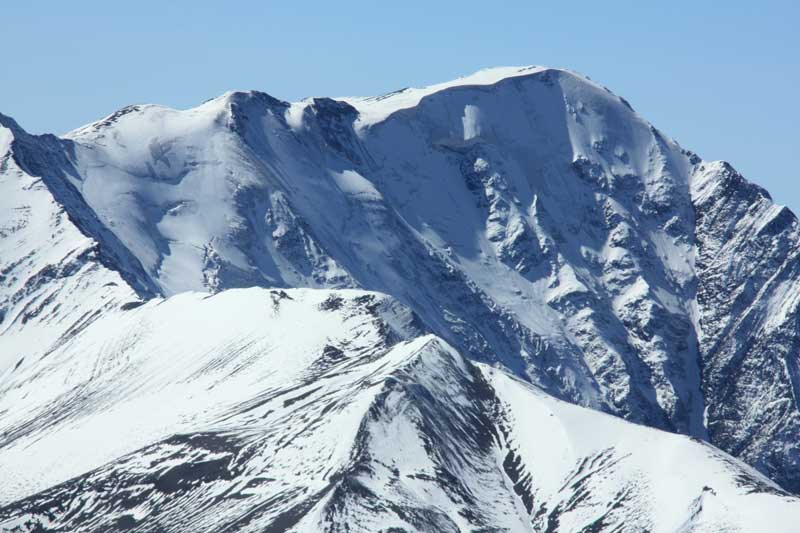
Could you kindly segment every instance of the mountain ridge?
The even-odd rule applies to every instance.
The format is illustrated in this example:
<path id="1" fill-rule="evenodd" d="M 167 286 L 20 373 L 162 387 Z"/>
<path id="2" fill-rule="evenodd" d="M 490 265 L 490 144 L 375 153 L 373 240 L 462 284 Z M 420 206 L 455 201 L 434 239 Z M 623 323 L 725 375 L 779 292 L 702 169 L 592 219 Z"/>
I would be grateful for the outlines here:
<path id="1" fill-rule="evenodd" d="M 800 509 L 798 500 L 740 462 L 704 443 L 628 423 L 618 418 L 564 403 L 500 370 L 471 363 L 440 339 L 415 328 L 413 315 L 386 296 L 362 291 L 248 288 L 208 295 L 188 293 L 109 313 L 70 340 L 35 370 L 39 383 L 62 382 L 31 398 L 20 387 L 5 388 L 5 400 L 18 406 L 9 431 L 4 431 L 0 464 L 18 485 L 5 486 L 12 501 L 0 503 L 0 525 L 12 531 L 132 531 L 201 529 L 215 531 L 377 531 L 462 531 L 466 530 L 557 531 L 631 529 L 717 531 L 722 527 L 750 530 L 770 518 L 776 531 L 790 531 Z M 151 417 L 137 417 L 149 404 Z M 90 349 L 100 339 L 107 349 Z M 49 467 L 32 467 L 45 458 Z"/>
<path id="2" fill-rule="evenodd" d="M 12 135 L 0 182 L 23 209 L 28 194 L 15 186 L 16 176 L 45 187 L 40 201 L 63 210 L 76 229 L 96 243 L 96 265 L 121 275 L 121 291 L 105 309 L 190 291 L 224 292 L 238 287 L 364 289 L 390 295 L 412 311 L 425 328 L 472 361 L 506 369 L 556 397 L 646 425 L 701 438 L 747 462 L 790 491 L 800 491 L 800 417 L 797 404 L 800 282 L 800 233 L 795 215 L 723 162 L 707 162 L 663 135 L 610 90 L 568 71 L 536 67 L 491 70 L 426 89 L 408 89 L 373 98 L 312 98 L 290 104 L 260 92 L 230 92 L 185 112 L 152 105 L 132 105 L 63 136 L 29 136 L 10 119 L 0 117 Z M 12 334 L 11 321 L 21 332 L 23 313 L 7 303 L 23 294 L 5 281 L 0 296 L 3 351 L 15 353 L 32 340 Z M 19 278 L 39 279 L 19 262 L 1 268 Z M 3 361 L 7 372 L 24 372 L 32 357 Z M 53 347 L 37 340 L 33 353 L 49 353 Z M 31 233 L 27 250 L 43 247 Z M 21 234 L 16 228 L 4 237 L 9 244 Z M 43 308 L 60 309 L 43 298 Z"/>

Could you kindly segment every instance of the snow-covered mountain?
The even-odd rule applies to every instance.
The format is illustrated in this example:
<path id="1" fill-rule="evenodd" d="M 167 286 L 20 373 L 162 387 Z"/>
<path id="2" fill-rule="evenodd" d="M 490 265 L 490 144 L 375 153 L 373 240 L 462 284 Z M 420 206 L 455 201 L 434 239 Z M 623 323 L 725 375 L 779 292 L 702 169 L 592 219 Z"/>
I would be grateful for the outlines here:
<path id="1" fill-rule="evenodd" d="M 798 501 L 777 487 L 800 492 L 800 420 L 798 416 L 798 316 L 800 231 L 795 216 L 725 163 L 704 161 L 658 131 L 607 89 L 569 71 L 530 67 L 492 69 L 445 84 L 369 98 L 315 98 L 290 104 L 257 92 L 231 92 L 185 112 L 152 105 L 133 105 L 63 137 L 27 135 L 10 117 L 0 117 L 0 472 L 9 472 L 0 486 L 0 523 L 22 527 L 26 520 L 54 530 L 296 530 L 431 531 L 564 531 L 757 529 L 758 520 L 798 514 Z M 655 429 L 634 425 L 595 411 L 601 410 Z"/>

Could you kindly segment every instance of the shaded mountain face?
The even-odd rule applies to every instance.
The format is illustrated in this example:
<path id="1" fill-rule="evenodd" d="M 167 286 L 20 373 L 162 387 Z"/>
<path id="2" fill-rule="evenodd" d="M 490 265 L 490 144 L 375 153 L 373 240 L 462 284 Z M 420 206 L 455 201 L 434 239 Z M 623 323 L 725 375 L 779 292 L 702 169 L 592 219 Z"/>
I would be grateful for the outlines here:
<path id="1" fill-rule="evenodd" d="M 552 396 L 649 426 L 703 439 L 751 465 L 789 491 L 800 491 L 798 404 L 798 230 L 796 217 L 725 163 L 704 161 L 664 136 L 608 90 L 571 72 L 532 67 L 488 70 L 447 84 L 368 98 L 316 98 L 289 104 L 259 92 L 230 93 L 185 112 L 152 105 L 131 106 L 63 137 L 27 135 L 12 119 L 0 115 L 0 395 L 0 456 L 5 464 L 27 465 L 50 450 L 23 461 L 6 449 L 23 427 L 40 430 L 72 419 L 54 406 L 73 412 L 90 399 L 68 392 L 59 377 L 45 386 L 44 376 L 57 371 L 56 359 L 108 360 L 94 369 L 96 376 L 113 375 L 127 347 L 141 342 L 104 340 L 110 317 L 156 313 L 153 302 L 181 301 L 186 291 L 227 294 L 227 289 L 252 287 L 369 290 L 391 296 L 392 307 L 407 309 L 416 331 L 432 333 L 446 349 L 487 367 L 467 365 L 484 385 L 464 392 L 474 404 L 474 420 L 489 417 L 493 429 L 471 447 L 485 454 L 506 435 L 489 412 L 503 402 L 480 399 L 492 394 L 488 367 L 498 367 Z M 238 449 L 240 438 L 221 436 L 216 425 L 179 431 L 172 429 L 89 461 L 80 468 L 30 486 L 40 491 L 113 461 L 91 476 L 115 476 L 160 446 L 178 446 L 186 456 L 218 457 L 212 449 Z M 37 397 L 33 390 L 55 394 L 39 407 L 57 418 L 14 413 L 9 398 Z M 73 481 L 35 503 L 43 509 L 83 490 Z M 323 501 L 291 499 L 295 517 L 306 516 Z M 530 503 L 514 489 L 527 511 L 558 506 L 555 499 Z M 166 402 L 128 407 L 126 420 L 140 416 L 138 409 L 160 411 Z M 200 361 L 209 348 L 187 342 L 186 354 Z M 418 336 L 394 324 L 395 341 Z M 331 509 L 313 520 L 348 520 Z M 77 349 L 83 330 L 95 340 Z M 234 338 L 219 353 L 238 353 Z M 233 307 L 219 312 L 236 317 L 247 312 Z M 164 334 L 178 345 L 187 333 Z M 118 387 L 127 388 L 127 374 L 117 374 Z M 462 430 L 473 438 L 480 424 Z M 397 506 L 402 496 L 382 495 Z M 153 353 L 171 353 L 158 343 Z M 68 530 L 79 522 L 58 522 Z"/>

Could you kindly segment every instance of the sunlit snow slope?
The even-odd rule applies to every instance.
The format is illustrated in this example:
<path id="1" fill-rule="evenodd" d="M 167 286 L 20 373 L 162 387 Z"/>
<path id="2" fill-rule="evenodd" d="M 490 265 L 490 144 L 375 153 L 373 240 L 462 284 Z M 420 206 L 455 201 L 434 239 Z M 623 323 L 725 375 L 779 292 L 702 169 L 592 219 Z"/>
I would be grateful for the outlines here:
<path id="1" fill-rule="evenodd" d="M 66 164 L 59 141 L 54 138 L 33 138 L 24 133 L 12 120 L 0 115 L 0 263 L 0 383 L 14 368 L 33 362 L 110 309 L 139 299 L 136 292 L 125 282 L 118 271 L 106 266 L 115 254 L 113 247 L 115 240 L 110 232 L 101 230 L 101 225 L 75 191 L 54 172 L 61 163 Z M 20 154 L 32 151 L 46 170 L 41 172 L 27 168 Z M 97 234 L 106 238 L 102 246 L 95 240 L 87 236 L 87 227 L 95 225 Z M 115 265 L 122 265 L 122 260 L 113 260 Z"/>
<path id="2" fill-rule="evenodd" d="M 410 312 L 385 296 L 357 291 L 235 289 L 215 295 L 189 293 L 106 314 L 41 361 L 12 376 L 0 391 L 3 432 L 0 467 L 5 477 L 0 526 L 4 531 L 354 531 L 710 531 L 755 531 L 768 522 L 772 531 L 791 531 L 800 518 L 800 501 L 740 462 L 706 444 L 561 402 L 500 370 L 474 366 L 438 337 L 422 334 Z"/>

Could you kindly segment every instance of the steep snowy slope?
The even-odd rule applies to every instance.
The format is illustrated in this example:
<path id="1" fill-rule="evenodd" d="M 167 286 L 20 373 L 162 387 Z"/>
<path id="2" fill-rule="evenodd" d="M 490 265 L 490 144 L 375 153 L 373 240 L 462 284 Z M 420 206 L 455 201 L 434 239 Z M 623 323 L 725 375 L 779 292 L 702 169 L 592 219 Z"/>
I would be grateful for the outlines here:
<path id="1" fill-rule="evenodd" d="M 156 299 L 134 309 L 109 312 L 36 363 L 19 369 L 0 388 L 2 439 L 0 466 L 5 478 L 2 498 L 7 502 L 59 483 L 136 449 L 183 431 L 199 431 L 216 422 L 221 430 L 262 416 L 268 411 L 257 407 L 273 397 L 283 400 L 320 388 L 320 373 L 335 366 L 341 375 L 331 385 L 339 389 L 341 409 L 355 408 L 346 401 L 346 386 L 358 388 L 358 380 L 347 377 L 346 369 L 355 362 L 368 363 L 402 332 L 415 331 L 412 316 L 384 298 L 370 293 L 330 293 L 323 291 L 293 291 L 294 297 L 282 291 L 230 291 L 214 296 L 191 292 L 166 300 Z M 241 415 L 236 421 L 224 422 L 234 414 Z M 382 319 L 383 311 L 392 318 Z"/>
<path id="2" fill-rule="evenodd" d="M 796 530 L 792 499 L 758 473 L 711 447 L 685 437 L 655 431 L 558 401 L 499 371 L 484 368 L 499 399 L 500 409 L 499 424 L 509 451 L 504 463 L 514 465 L 516 489 L 529 492 L 534 529 L 541 531 L 730 531 Z M 770 507 L 768 514 L 762 514 L 763 505 Z"/>
<path id="3" fill-rule="evenodd" d="M 20 129 L 13 120 L 0 115 L 0 267 L 0 383 L 8 375 L 44 355 L 71 334 L 89 324 L 105 311 L 139 299 L 116 271 L 106 268 L 108 253 L 102 248 L 111 245 L 112 238 L 102 245 L 87 236 L 77 224 L 90 224 L 93 216 L 88 208 L 80 205 L 80 196 L 67 190 L 66 182 L 56 182 L 63 204 L 57 201 L 49 183 L 36 175 L 17 156 L 21 153 L 34 154 L 52 177 L 63 156 L 58 140 L 54 138 L 32 138 Z M 83 219 L 70 218 L 71 214 L 77 216 L 83 215 Z"/>
<path id="4" fill-rule="evenodd" d="M 699 167 L 693 186 L 693 196 L 697 211 L 697 254 L 699 339 L 704 369 L 704 390 L 707 402 L 709 436 L 713 442 L 765 472 L 772 472 L 794 490 L 800 490 L 795 474 L 800 467 L 800 414 L 797 407 L 800 394 L 800 312 L 800 228 L 794 214 L 785 207 L 774 204 L 766 191 L 745 181 L 730 165 L 716 163 Z"/>
<path id="5" fill-rule="evenodd" d="M 40 362 L 6 382 L 0 392 L 0 468 L 6 479 L 0 526 L 5 531 L 309 531 L 693 531 L 754 531 L 767 522 L 773 531 L 790 531 L 800 518 L 800 501 L 740 462 L 710 446 L 559 401 L 499 370 L 474 366 L 435 335 L 421 335 L 411 312 L 385 296 L 357 291 L 241 289 L 213 295 L 191 293 L 107 313 Z"/>

